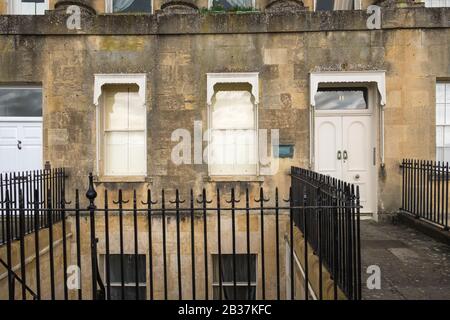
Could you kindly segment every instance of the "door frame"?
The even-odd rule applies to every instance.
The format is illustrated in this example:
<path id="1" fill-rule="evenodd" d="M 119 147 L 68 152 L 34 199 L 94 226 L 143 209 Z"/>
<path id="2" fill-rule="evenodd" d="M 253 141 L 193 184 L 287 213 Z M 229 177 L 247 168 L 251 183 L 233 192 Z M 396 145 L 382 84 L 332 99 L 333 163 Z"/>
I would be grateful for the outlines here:
<path id="1" fill-rule="evenodd" d="M 341 83 L 321 83 L 320 88 L 342 88 L 357 87 L 366 88 L 368 91 L 368 109 L 360 110 L 316 110 L 314 106 L 311 103 L 311 120 L 310 127 L 311 143 L 310 147 L 311 157 L 311 167 L 317 172 L 316 152 L 315 121 L 315 117 L 366 116 L 370 117 L 371 130 L 370 147 L 372 151 L 375 147 L 375 154 L 374 161 L 371 162 L 369 177 L 370 175 L 370 185 L 372 192 L 371 204 L 373 213 L 369 213 L 374 220 L 378 221 L 378 178 L 377 169 L 380 162 L 380 152 L 382 149 L 379 143 L 380 139 L 380 126 L 376 125 L 380 122 L 380 107 L 377 86 L 372 83 L 367 82 L 351 83 L 339 82 Z"/>

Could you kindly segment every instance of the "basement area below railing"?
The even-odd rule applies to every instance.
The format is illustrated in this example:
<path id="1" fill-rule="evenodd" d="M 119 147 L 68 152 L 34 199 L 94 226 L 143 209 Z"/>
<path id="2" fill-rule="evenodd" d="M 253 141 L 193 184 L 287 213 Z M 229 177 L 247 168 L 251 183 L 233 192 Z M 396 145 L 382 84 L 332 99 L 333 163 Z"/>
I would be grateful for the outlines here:
<path id="1" fill-rule="evenodd" d="M 4 184 L 0 209 L 3 232 L 0 257 L 4 263 L 0 268 L 0 299 L 57 299 L 158 300 L 181 299 L 255 300 L 282 299 L 302 300 L 311 299 L 361 299 L 359 212 L 359 190 L 353 186 L 308 170 L 292 167 L 290 185 L 284 186 L 284 195 L 275 187 L 269 190 L 258 187 L 247 189 L 234 188 L 210 190 L 148 190 L 141 192 L 134 190 L 108 190 L 94 185 L 93 176 L 89 175 L 89 187 L 84 197 L 77 189 L 71 202 L 67 202 L 64 185 L 55 193 L 45 188 L 15 186 L 14 201 L 10 196 L 12 192 L 9 184 Z M 40 195 L 40 189 L 47 190 L 44 197 Z M 12 231 L 17 224 L 17 232 Z"/>

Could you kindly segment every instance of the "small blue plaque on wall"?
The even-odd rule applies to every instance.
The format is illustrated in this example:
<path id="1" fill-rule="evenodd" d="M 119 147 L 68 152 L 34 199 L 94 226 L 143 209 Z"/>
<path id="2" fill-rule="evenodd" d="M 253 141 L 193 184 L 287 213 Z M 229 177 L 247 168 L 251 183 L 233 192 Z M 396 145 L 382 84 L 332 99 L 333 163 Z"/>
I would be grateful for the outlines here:
<path id="1" fill-rule="evenodd" d="M 279 148 L 278 158 L 293 158 L 294 152 L 294 145 L 290 144 L 281 144 L 280 143 Z"/>

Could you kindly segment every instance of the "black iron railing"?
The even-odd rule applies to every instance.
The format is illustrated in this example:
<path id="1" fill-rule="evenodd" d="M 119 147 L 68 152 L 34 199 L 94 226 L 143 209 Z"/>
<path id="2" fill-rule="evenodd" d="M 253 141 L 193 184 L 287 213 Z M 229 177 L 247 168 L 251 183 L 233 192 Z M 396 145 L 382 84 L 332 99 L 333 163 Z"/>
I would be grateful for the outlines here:
<path id="1" fill-rule="evenodd" d="M 65 180 L 66 174 L 64 168 L 56 168 L 54 169 L 20 172 L 0 173 L 0 210 L 5 209 L 1 212 L 0 219 L 0 244 L 5 243 L 7 238 L 7 220 L 4 212 L 5 212 L 8 205 L 12 213 L 8 218 L 9 226 L 9 237 L 15 240 L 19 240 L 21 235 L 19 215 L 19 209 L 22 204 L 24 209 L 34 209 L 36 201 L 39 208 L 61 208 L 61 202 L 65 194 Z M 36 222 L 30 210 L 26 210 L 23 223 L 23 235 L 29 234 L 36 230 L 44 228 L 48 226 L 48 222 L 45 215 L 40 215 Z M 55 223 L 61 219 L 61 215 L 56 215 L 53 217 Z M 22 197 L 23 203 L 20 203 Z M 48 202 L 50 198 L 51 203 Z"/>
<path id="2" fill-rule="evenodd" d="M 17 282 L 23 287 L 24 287 L 27 293 L 30 294 L 33 300 L 37 300 L 38 297 L 36 293 L 18 276 L 16 272 L 14 272 L 10 266 L 4 260 L 0 258 L 0 265 L 1 265 L 5 268 L 7 273 L 8 273 L 8 285 L 9 297 L 11 298 L 15 297 L 15 293 L 16 283 Z"/>
<path id="3" fill-rule="evenodd" d="M 27 285 L 26 268 L 25 235 L 34 233 L 34 252 L 39 253 L 39 235 L 36 231 L 45 228 L 51 228 L 52 224 L 62 220 L 62 213 L 50 214 L 48 208 L 64 209 L 65 181 L 65 169 L 54 169 L 30 171 L 24 172 L 0 173 L 0 245 L 6 245 L 6 258 L 1 260 L 1 265 L 6 269 L 8 293 L 10 300 L 15 298 L 15 284 L 17 280 L 20 284 L 22 289 L 22 298 L 26 298 L 30 293 L 33 299 L 37 299 L 40 291 L 40 282 L 37 283 L 34 291 Z M 13 271 L 12 244 L 16 239 L 19 243 L 20 269 L 20 277 Z M 39 254 L 35 254 L 36 274 L 40 278 Z"/>
<path id="4" fill-rule="evenodd" d="M 408 159 L 403 159 L 400 166 L 402 173 L 402 205 L 400 210 L 408 213 L 433 224 L 441 227 L 445 230 L 449 230 L 449 180 L 450 174 L 448 162 Z"/>
<path id="5" fill-rule="evenodd" d="M 301 207 L 295 210 L 294 219 L 295 223 L 300 229 L 312 248 L 319 258 L 319 268 L 326 267 L 333 277 L 335 296 L 339 285 L 349 299 L 361 299 L 361 269 L 360 236 L 360 218 L 359 187 L 303 168 L 291 167 L 291 184 L 293 199 L 293 207 Z M 320 270 L 319 299 L 322 295 L 322 270 Z M 309 257 L 306 251 L 304 260 Z"/>
<path id="6" fill-rule="evenodd" d="M 360 282 L 358 275 L 360 268 L 358 203 L 357 192 L 352 193 L 350 185 L 334 188 L 333 181 L 316 179 L 310 171 L 292 168 L 292 189 L 282 196 L 276 187 L 270 193 L 259 188 L 254 197 L 252 191 L 230 189 L 225 193 L 220 190 L 181 193 L 177 190 L 154 192 L 150 190 L 141 195 L 137 191 L 107 190 L 96 191 L 91 174 L 86 199 L 87 203 L 81 201 L 80 192 L 76 190 L 74 200 L 70 206 L 63 197 L 60 207 L 55 207 L 51 193 L 47 193 L 46 209 L 39 205 L 40 198 L 34 197 L 34 206 L 27 210 L 19 200 L 18 209 L 6 204 L 2 211 L 3 216 L 10 217 L 19 211 L 19 222 L 22 226 L 27 212 L 37 219 L 44 214 L 48 222 L 48 243 L 55 243 L 57 235 L 62 241 L 57 251 L 50 245 L 45 265 L 37 259 L 33 262 L 36 275 L 28 283 L 22 275 L 22 298 L 26 298 L 27 287 L 31 288 L 39 299 L 263 299 L 293 299 L 302 297 L 297 288 L 299 284 L 294 273 L 298 272 L 298 261 L 303 259 L 295 251 L 294 228 L 300 228 L 321 262 L 314 271 L 304 266 L 303 297 L 307 300 L 311 295 L 310 273 L 318 274 L 321 281 L 325 266 L 333 276 L 335 289 L 332 298 L 339 299 L 338 286 L 349 299 L 360 299 Z M 320 299 L 324 298 L 321 285 L 319 291 L 313 295 Z M 50 288 L 48 292 L 40 292 L 43 282 Z M 6 252 L 11 255 L 11 241 L 7 241 Z M 303 252 L 308 252 L 308 245 L 302 240 Z M 39 270 L 48 270 L 46 278 L 39 274 Z M 39 244 L 33 247 L 36 258 Z M 284 269 L 292 271 L 288 279 Z M 71 281 L 67 281 L 69 268 Z M 291 265 L 286 269 L 285 260 Z M 20 266 L 26 265 L 22 259 Z M 73 270 L 74 265 L 79 272 Z"/>

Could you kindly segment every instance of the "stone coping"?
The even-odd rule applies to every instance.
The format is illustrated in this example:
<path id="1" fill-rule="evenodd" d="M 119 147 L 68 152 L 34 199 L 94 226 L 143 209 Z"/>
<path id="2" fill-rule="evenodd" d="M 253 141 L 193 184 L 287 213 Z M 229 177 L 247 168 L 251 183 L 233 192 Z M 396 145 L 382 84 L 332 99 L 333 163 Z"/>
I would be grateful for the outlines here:
<path id="1" fill-rule="evenodd" d="M 0 15 L 0 34 L 6 35 L 145 35 L 204 34 L 235 34 L 278 33 L 333 31 L 368 31 L 366 24 L 369 14 L 362 10 L 346 11 L 312 12 L 308 11 L 282 12 L 215 13 L 183 13 L 177 14 L 169 12 L 158 11 L 151 15 L 142 14 L 126 15 L 119 15 L 105 14 L 95 15 L 83 14 L 81 18 L 81 30 L 69 30 L 66 26 L 66 20 L 68 16 L 61 11 L 47 11 L 46 15 L 36 16 Z M 396 9 L 382 9 L 382 30 L 397 29 L 413 29 L 450 28 L 450 8 L 398 8 Z"/>

